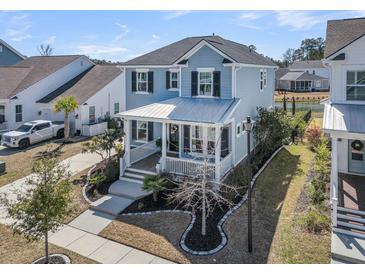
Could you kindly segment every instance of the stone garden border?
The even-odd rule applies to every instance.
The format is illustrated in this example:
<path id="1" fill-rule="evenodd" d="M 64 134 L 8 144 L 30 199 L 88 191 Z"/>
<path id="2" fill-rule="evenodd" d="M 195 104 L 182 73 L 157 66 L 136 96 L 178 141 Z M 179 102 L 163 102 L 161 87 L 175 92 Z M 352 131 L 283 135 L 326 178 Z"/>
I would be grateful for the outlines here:
<path id="1" fill-rule="evenodd" d="M 89 170 L 87 174 L 87 181 L 83 187 L 82 188 L 82 194 L 84 198 L 87 203 L 92 204 L 93 202 L 88 198 L 86 193 L 86 189 L 89 185 L 89 179 L 91 175 L 92 172 L 96 169 L 97 165 L 93 165 Z"/>
<path id="2" fill-rule="evenodd" d="M 161 210 L 146 212 L 133 213 L 129 213 L 121 214 L 121 216 L 137 216 L 150 215 L 160 213 L 171 213 L 176 212 L 189 214 L 191 217 L 190 223 L 183 233 L 180 240 L 180 246 L 184 251 L 193 255 L 199 256 L 203 256 L 212 255 L 222 250 L 226 245 L 228 241 L 228 238 L 223 229 L 223 226 L 228 217 L 230 216 L 237 210 L 246 202 L 248 194 L 247 195 L 247 191 L 238 204 L 229 210 L 221 219 L 218 223 L 217 226 L 222 239 L 220 245 L 213 249 L 208 251 L 195 251 L 191 249 L 186 246 L 185 241 L 187 235 L 192 228 L 195 222 L 196 218 L 195 214 L 189 211 L 179 210 Z M 251 187 L 253 187 L 257 179 L 276 155 L 285 147 L 283 145 L 276 150 L 260 169 L 253 177 L 251 181 Z"/>

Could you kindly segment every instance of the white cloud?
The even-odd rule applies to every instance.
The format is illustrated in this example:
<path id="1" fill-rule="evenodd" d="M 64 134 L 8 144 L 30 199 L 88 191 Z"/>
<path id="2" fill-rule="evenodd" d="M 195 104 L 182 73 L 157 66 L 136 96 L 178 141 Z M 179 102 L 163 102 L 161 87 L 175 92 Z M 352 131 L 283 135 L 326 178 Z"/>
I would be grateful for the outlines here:
<path id="1" fill-rule="evenodd" d="M 118 23 L 115 24 L 119 27 L 120 31 L 120 33 L 119 34 L 115 36 L 114 40 L 117 41 L 121 40 L 121 39 L 127 35 L 130 31 L 127 25 L 122 24 Z"/>
<path id="2" fill-rule="evenodd" d="M 262 17 L 262 14 L 260 14 L 257 12 L 243 12 L 245 13 L 241 13 L 239 17 L 240 20 L 250 20 L 250 21 L 258 19 Z"/>
<path id="3" fill-rule="evenodd" d="M 159 36 L 155 34 L 153 34 L 152 37 L 154 40 L 160 40 L 160 36 Z"/>
<path id="4" fill-rule="evenodd" d="M 27 39 L 31 39 L 32 37 L 31 35 L 27 34 L 26 35 L 18 36 L 10 38 L 10 40 L 17 42 L 19 42 Z"/>
<path id="5" fill-rule="evenodd" d="M 323 16 L 316 16 L 312 14 L 308 11 L 276 11 L 276 18 L 278 22 L 279 26 L 285 26 L 290 27 L 290 30 L 308 30 L 312 28 L 314 26 L 326 20 Z"/>
<path id="6" fill-rule="evenodd" d="M 235 20 L 236 24 L 241 27 L 256 30 L 262 30 L 263 28 L 263 26 L 255 21 L 263 17 L 263 13 L 262 11 L 258 12 L 250 11 L 252 12 L 244 12 L 239 15 Z"/>
<path id="7" fill-rule="evenodd" d="M 192 12 L 190 11 L 187 10 L 183 11 L 177 11 L 167 12 L 169 13 L 165 16 L 164 17 L 165 20 L 169 20 L 177 18 L 188 14 Z"/>
<path id="8" fill-rule="evenodd" d="M 128 51 L 127 50 L 126 48 L 120 47 L 107 46 L 99 45 L 82 45 L 78 47 L 78 48 L 81 54 L 89 55 L 96 56 L 94 55 L 109 54 L 116 54 L 124 52 Z"/>
<path id="9" fill-rule="evenodd" d="M 44 44 L 53 44 L 55 42 L 56 38 L 56 36 L 51 36 L 47 38 L 44 42 Z"/>
<path id="10" fill-rule="evenodd" d="M 29 15 L 24 13 L 10 13 L 10 12 L 5 15 L 10 15 L 3 18 L 3 19 L 1 23 L 2 27 L 3 30 L 4 28 L 4 37 L 5 37 L 10 40 L 15 41 L 21 41 L 23 40 L 32 38 L 32 36 L 29 32 L 31 25 L 29 18 Z"/>
<path id="11" fill-rule="evenodd" d="M 156 34 L 152 34 L 151 38 L 153 38 L 146 43 L 149 45 L 153 44 L 160 40 L 160 36 Z"/>

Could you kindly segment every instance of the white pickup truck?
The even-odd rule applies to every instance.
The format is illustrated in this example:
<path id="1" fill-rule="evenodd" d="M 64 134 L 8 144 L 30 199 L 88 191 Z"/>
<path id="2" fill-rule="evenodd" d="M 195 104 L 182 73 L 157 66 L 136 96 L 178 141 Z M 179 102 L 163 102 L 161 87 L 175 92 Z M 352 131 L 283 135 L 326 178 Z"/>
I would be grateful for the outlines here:
<path id="1" fill-rule="evenodd" d="M 1 140 L 1 144 L 10 147 L 18 147 L 22 149 L 26 148 L 31 144 L 37 143 L 46 140 L 56 137 L 59 138 L 64 138 L 64 122 L 55 122 L 44 120 L 36 120 L 34 121 L 26 122 L 17 129 L 3 134 Z"/>

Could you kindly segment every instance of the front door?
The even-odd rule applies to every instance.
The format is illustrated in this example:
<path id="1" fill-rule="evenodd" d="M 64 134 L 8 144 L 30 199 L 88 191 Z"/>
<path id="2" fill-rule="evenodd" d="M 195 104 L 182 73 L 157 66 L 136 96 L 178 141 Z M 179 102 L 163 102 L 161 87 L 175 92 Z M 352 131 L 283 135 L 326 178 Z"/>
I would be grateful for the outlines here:
<path id="1" fill-rule="evenodd" d="M 175 124 L 169 124 L 169 151 L 174 152 L 179 152 L 179 126 Z"/>
<path id="2" fill-rule="evenodd" d="M 350 172 L 359 173 L 365 174 L 365 142 L 360 140 L 349 140 L 349 170 Z"/>

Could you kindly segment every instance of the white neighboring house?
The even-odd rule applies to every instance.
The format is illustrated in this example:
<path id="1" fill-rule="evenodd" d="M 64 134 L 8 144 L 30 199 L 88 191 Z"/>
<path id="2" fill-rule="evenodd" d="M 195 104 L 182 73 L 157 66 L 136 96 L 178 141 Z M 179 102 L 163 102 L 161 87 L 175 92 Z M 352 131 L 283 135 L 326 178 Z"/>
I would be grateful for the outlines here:
<path id="1" fill-rule="evenodd" d="M 332 150 L 331 187 L 332 221 L 334 232 L 365 239 L 365 54 L 365 18 L 337 20 L 328 21 L 325 56 L 324 63 L 330 68 L 331 78 L 330 99 L 325 103 L 324 120 L 323 125 L 324 131 L 331 136 Z M 364 263 L 365 259 L 364 252 L 356 257 Z M 365 241 L 363 241 L 363 250 L 365 247 Z M 350 248 L 356 250 L 356 246 Z"/>
<path id="2" fill-rule="evenodd" d="M 116 103 L 122 106 L 123 77 L 121 76 L 122 72 L 119 68 L 110 66 L 105 67 L 96 65 L 85 56 L 79 55 L 65 55 L 61 56 L 39 56 L 31 57 L 13 66 L 4 67 L 0 67 L 0 130 L 4 131 L 14 129 L 26 121 L 42 119 L 57 120 L 63 120 L 63 113 L 54 113 L 52 105 L 57 97 L 65 95 L 73 95 L 78 101 L 80 105 L 75 115 L 71 115 L 71 126 L 72 132 L 79 130 L 81 134 L 83 124 L 89 124 L 94 120 L 96 122 L 110 112 Z M 90 120 L 89 111 L 93 112 L 94 119 Z"/>
<path id="3" fill-rule="evenodd" d="M 287 68 L 279 69 L 276 73 L 277 89 L 301 92 L 310 91 L 327 91 L 329 88 L 329 69 L 323 65 L 322 60 L 308 60 L 306 61 L 296 61 Z"/>

